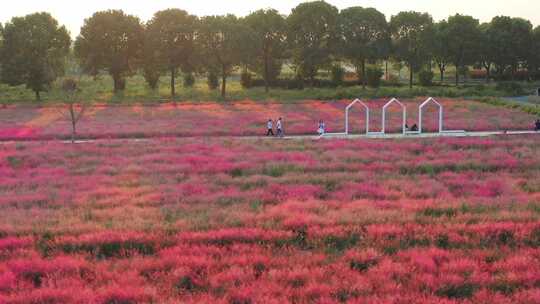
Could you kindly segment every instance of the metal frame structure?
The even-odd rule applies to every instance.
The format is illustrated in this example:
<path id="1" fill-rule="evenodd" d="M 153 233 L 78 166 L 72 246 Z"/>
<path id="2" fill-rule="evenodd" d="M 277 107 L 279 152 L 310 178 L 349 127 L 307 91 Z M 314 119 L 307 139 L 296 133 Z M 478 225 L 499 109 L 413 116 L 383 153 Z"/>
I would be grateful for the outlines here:
<path id="1" fill-rule="evenodd" d="M 423 109 L 431 103 L 436 105 L 439 109 L 439 134 L 448 134 L 467 133 L 463 130 L 443 130 L 444 116 L 444 106 L 434 98 L 430 97 L 420 105 L 418 109 L 419 112 L 418 117 L 418 131 L 408 131 L 406 127 L 407 121 L 407 110 L 406 105 L 401 102 L 397 98 L 393 98 L 384 105 L 382 109 L 382 128 L 380 132 L 370 132 L 370 107 L 360 99 L 356 99 L 347 106 L 345 110 L 345 133 L 326 133 L 321 135 L 321 137 L 326 136 L 333 136 L 342 135 L 346 136 L 350 134 L 349 117 L 350 111 L 355 104 L 360 104 L 364 109 L 366 113 L 366 131 L 365 136 L 384 136 L 386 133 L 386 111 L 394 103 L 398 104 L 402 110 L 402 135 L 413 134 L 423 134 Z"/>
<path id="2" fill-rule="evenodd" d="M 382 111 L 382 128 L 381 132 L 382 134 L 386 134 L 386 111 L 388 107 L 395 103 L 397 103 L 402 109 L 402 130 L 403 134 L 407 133 L 406 127 L 407 121 L 407 110 L 405 105 L 397 99 L 396 98 L 392 98 L 389 102 L 384 105 Z"/>
<path id="3" fill-rule="evenodd" d="M 439 109 L 439 131 L 437 132 L 442 133 L 443 131 L 443 121 L 444 109 L 442 105 L 436 100 L 434 98 L 430 97 L 419 106 L 419 113 L 418 117 L 419 121 L 418 126 L 418 132 L 419 134 L 423 133 L 423 109 L 428 105 L 431 103 L 435 104 Z"/>
<path id="4" fill-rule="evenodd" d="M 365 110 L 366 114 L 366 122 L 365 120 L 366 126 L 366 134 L 369 134 L 369 128 L 370 110 L 368 106 L 361 100 L 359 99 L 355 99 L 352 103 L 347 106 L 345 112 L 345 134 L 348 135 L 349 133 L 349 113 L 352 107 L 358 103 L 358 104 L 362 105 Z"/>

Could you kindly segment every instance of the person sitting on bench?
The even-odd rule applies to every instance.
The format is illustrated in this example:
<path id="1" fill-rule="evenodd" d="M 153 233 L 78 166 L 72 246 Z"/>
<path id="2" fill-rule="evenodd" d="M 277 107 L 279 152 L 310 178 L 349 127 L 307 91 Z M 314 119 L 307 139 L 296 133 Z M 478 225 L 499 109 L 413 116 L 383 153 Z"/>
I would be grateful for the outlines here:
<path id="1" fill-rule="evenodd" d="M 417 125 L 415 124 L 411 127 L 411 131 L 414 132 L 418 132 L 419 130 Z"/>

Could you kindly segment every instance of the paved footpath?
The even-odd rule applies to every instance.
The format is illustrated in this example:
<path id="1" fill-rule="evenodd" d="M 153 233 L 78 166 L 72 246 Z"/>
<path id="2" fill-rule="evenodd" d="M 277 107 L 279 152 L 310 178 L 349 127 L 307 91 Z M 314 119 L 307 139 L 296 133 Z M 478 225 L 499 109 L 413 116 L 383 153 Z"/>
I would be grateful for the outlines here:
<path id="1" fill-rule="evenodd" d="M 540 140 L 540 132 L 536 131 L 483 131 L 477 132 L 455 131 L 445 131 L 441 133 L 410 133 L 406 134 L 398 133 L 384 134 L 380 133 L 360 134 L 328 133 L 323 136 L 315 135 L 294 135 L 282 137 L 250 136 L 217 136 L 175 137 L 178 138 L 187 139 L 206 138 L 224 138 L 250 140 L 318 140 L 341 139 L 411 139 L 428 138 L 451 137 L 478 137 L 501 136 L 524 135 L 538 135 Z M 88 139 L 78 140 L 74 143 L 80 144 L 98 142 L 110 142 L 119 141 L 146 142 L 165 137 L 158 137 L 140 138 L 116 138 Z M 27 142 L 50 142 L 56 140 L 49 139 L 47 140 L 42 140 L 0 141 L 0 145 Z M 71 140 L 60 140 L 64 143 L 71 143 Z"/>
<path id="2" fill-rule="evenodd" d="M 519 135 L 536 134 L 540 135 L 540 132 L 536 131 L 481 131 L 477 132 L 457 131 L 444 131 L 441 133 L 417 133 L 403 134 L 399 133 L 393 134 L 385 134 L 375 133 L 367 135 L 366 134 L 358 135 L 349 135 L 337 133 L 335 134 L 327 134 L 322 138 L 355 138 L 378 139 L 421 138 L 448 137 L 484 137 L 500 135 Z"/>

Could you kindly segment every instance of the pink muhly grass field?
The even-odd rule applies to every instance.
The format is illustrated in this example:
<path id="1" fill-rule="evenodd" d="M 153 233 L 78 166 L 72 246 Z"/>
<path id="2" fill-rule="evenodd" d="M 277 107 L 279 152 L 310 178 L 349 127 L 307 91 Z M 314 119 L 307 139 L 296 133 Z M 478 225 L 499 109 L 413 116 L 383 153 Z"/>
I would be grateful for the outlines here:
<path id="1" fill-rule="evenodd" d="M 268 102 L 239 101 L 222 103 L 189 103 L 146 105 L 94 105 L 85 115 L 78 125 L 78 136 L 85 138 L 113 138 L 171 136 L 240 136 L 265 135 L 266 120 L 283 117 L 286 134 L 316 134 L 318 121 L 324 120 L 329 132 L 344 132 L 344 111 L 350 100 L 338 101 L 308 101 L 284 103 Z M 439 99 L 443 106 L 445 119 L 444 128 L 450 130 L 484 131 L 507 130 L 531 130 L 536 117 L 516 109 L 509 109 L 469 100 Z M 36 139 L 69 138 L 72 126 L 55 107 L 33 107 L 12 105 L 0 110 L 0 140 L 15 139 Z M 389 99 L 366 100 L 371 109 L 370 131 L 380 131 L 381 123 L 382 107 Z M 365 133 L 365 114 L 361 106 L 351 109 L 350 127 L 351 133 Z M 438 109 L 430 104 L 425 110 L 423 125 L 424 131 L 431 132 L 438 131 Z M 394 105 L 389 108 L 387 119 L 387 132 L 401 132 L 401 107 Z M 409 126 L 418 123 L 418 106 L 425 99 L 403 100 L 407 107 Z"/>
<path id="2" fill-rule="evenodd" d="M 0 144 L 0 303 L 9 303 L 347 303 L 540 303 L 540 147 L 537 135 L 511 137 L 405 140 L 303 140 L 293 141 L 222 138 L 166 138 L 143 141 L 112 140 L 78 145 L 50 141 Z"/>

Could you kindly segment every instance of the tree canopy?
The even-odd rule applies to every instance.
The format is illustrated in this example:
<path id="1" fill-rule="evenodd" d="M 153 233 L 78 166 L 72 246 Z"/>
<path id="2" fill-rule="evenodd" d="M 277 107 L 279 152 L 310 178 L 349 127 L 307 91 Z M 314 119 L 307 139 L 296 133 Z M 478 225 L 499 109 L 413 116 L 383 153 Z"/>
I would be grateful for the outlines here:
<path id="1" fill-rule="evenodd" d="M 432 47 L 432 57 L 439 70 L 440 74 L 440 81 L 443 82 L 444 80 L 444 74 L 448 65 L 451 61 L 451 54 L 450 49 L 448 46 L 450 42 L 448 21 L 442 20 L 434 25 L 434 37 Z"/>
<path id="2" fill-rule="evenodd" d="M 92 17 L 86 19 L 79 35 L 76 40 L 75 47 L 75 52 L 80 61 L 81 65 L 85 71 L 93 75 L 97 75 L 100 70 L 106 70 L 112 77 L 114 81 L 114 88 L 115 92 L 125 89 L 125 77 L 135 72 L 140 63 L 142 53 L 144 36 L 144 29 L 138 17 L 127 15 L 122 10 L 109 10 L 95 13 Z"/>
<path id="3" fill-rule="evenodd" d="M 527 55 L 531 47 L 532 31 L 532 26 L 530 22 L 520 18 L 513 18 L 505 16 L 498 16 L 493 19 L 486 33 L 490 39 L 491 45 L 493 49 L 493 61 L 499 78 L 510 68 L 513 76 L 521 61 L 526 60 Z"/>
<path id="4" fill-rule="evenodd" d="M 281 61 L 284 57 L 287 25 L 284 17 L 280 15 L 277 10 L 272 9 L 267 10 L 259 10 L 252 13 L 245 18 L 245 22 L 248 28 L 251 29 L 251 33 L 248 37 L 247 46 L 251 50 L 249 58 L 251 59 L 250 66 L 257 72 L 262 75 L 265 82 L 265 88 L 268 93 L 270 81 L 274 80 L 279 75 L 282 65 Z"/>
<path id="5" fill-rule="evenodd" d="M 423 64 L 428 61 L 431 50 L 434 32 L 434 26 L 432 17 L 428 13 L 411 12 L 402 12 L 397 15 L 392 16 L 390 24 L 394 47 L 395 55 L 397 59 L 403 61 L 409 66 L 410 76 L 410 86 L 412 89 L 413 83 L 413 78 L 414 72 L 419 70 Z"/>
<path id="6" fill-rule="evenodd" d="M 342 10 L 339 16 L 339 30 L 341 37 L 340 49 L 344 57 L 354 65 L 365 88 L 366 82 L 366 61 L 374 61 L 384 59 L 389 55 L 390 47 L 390 36 L 388 24 L 384 15 L 380 12 L 373 8 L 352 7 Z"/>
<path id="7" fill-rule="evenodd" d="M 459 82 L 459 70 L 463 67 L 475 63 L 478 55 L 478 50 L 481 33 L 479 26 L 479 21 L 470 16 L 466 16 L 457 14 L 448 18 L 447 27 L 447 33 L 448 45 L 447 45 L 450 61 L 456 68 L 455 80 L 457 86 Z"/>
<path id="8" fill-rule="evenodd" d="M 294 8 L 287 20 L 288 26 L 288 40 L 292 58 L 301 76 L 309 78 L 313 86 L 317 72 L 321 67 L 330 65 L 332 57 L 338 47 L 338 18 L 339 12 L 337 8 L 323 1 L 316 1 L 299 4 L 296 8 Z"/>
<path id="9" fill-rule="evenodd" d="M 221 94 L 224 99 L 226 95 L 226 86 L 227 78 L 242 61 L 245 34 L 247 30 L 239 20 L 233 15 L 227 15 L 225 16 L 211 16 L 203 17 L 200 23 L 197 42 L 201 55 L 201 60 L 205 70 L 209 73 L 213 73 L 221 75 Z"/>
<path id="10" fill-rule="evenodd" d="M 186 11 L 178 9 L 167 9 L 156 13 L 152 19 L 148 22 L 146 27 L 145 44 L 151 48 L 152 54 L 145 53 L 145 60 L 148 56 L 155 60 L 150 64 L 160 70 L 170 72 L 171 76 L 171 96 L 175 97 L 175 79 L 178 68 L 185 72 L 192 72 L 194 68 L 195 39 L 197 22 L 197 17 L 189 14 Z"/>
<path id="11" fill-rule="evenodd" d="M 1 77 L 2 81 L 10 85 L 24 85 L 36 93 L 36 99 L 40 101 L 40 93 L 48 90 L 53 81 L 64 73 L 64 61 L 69 52 L 71 41 L 69 34 L 64 26 L 59 26 L 58 22 L 48 13 L 37 13 L 19 17 L 15 17 L 1 30 L 2 36 L 0 53 Z"/>
<path id="12" fill-rule="evenodd" d="M 438 69 L 443 83 L 448 65 L 456 66 L 455 82 L 458 86 L 461 75 L 471 66 L 486 69 L 486 79 L 507 80 L 540 78 L 540 28 L 534 29 L 528 20 L 503 16 L 494 17 L 491 22 L 480 24 L 474 17 L 457 14 L 435 24 L 430 14 L 411 11 L 400 12 L 387 22 L 385 15 L 374 8 L 354 6 L 341 10 L 322 0 L 301 3 L 286 16 L 273 9 L 261 9 L 241 18 L 231 15 L 197 17 L 181 9 L 166 9 L 155 13 L 152 19 L 143 24 L 139 19 L 120 10 L 98 11 L 85 21 L 71 51 L 71 41 L 68 31 L 47 13 L 38 13 L 15 18 L 0 27 L 0 82 L 13 86 L 24 85 L 35 92 L 37 100 L 61 74 L 79 74 L 80 70 L 95 77 L 107 72 L 113 79 L 115 92 L 124 90 L 126 77 L 138 74 L 144 77 L 150 88 L 158 90 L 161 76 L 170 76 L 170 96 L 175 99 L 178 74 L 183 73 L 185 86 L 194 86 L 197 74 L 207 74 L 209 88 L 217 89 L 221 83 L 221 96 L 226 97 L 227 80 L 238 68 L 242 68 L 241 82 L 244 87 L 264 85 L 267 93 L 272 85 L 300 89 L 308 79 L 311 86 L 350 84 L 349 69 L 355 69 L 358 80 L 365 87 L 369 78 L 380 81 L 381 61 L 389 59 L 400 67 L 397 79 L 386 78 L 393 82 L 402 80 L 401 68 L 407 66 L 409 73 L 409 86 L 413 87 L 415 73 L 433 78 L 433 63 Z M 291 68 L 294 79 L 279 79 L 284 63 Z M 320 70 L 328 72 L 324 79 L 318 79 Z"/>
<path id="13" fill-rule="evenodd" d="M 533 30 L 532 35 L 532 44 L 528 59 L 528 68 L 533 75 L 537 77 L 540 73 L 540 51 L 539 53 L 540 47 L 540 25 Z"/>

